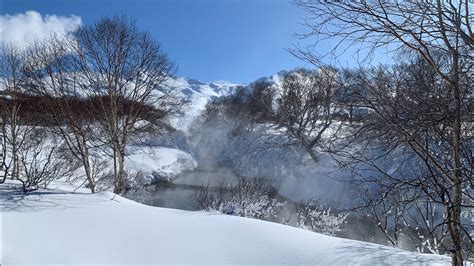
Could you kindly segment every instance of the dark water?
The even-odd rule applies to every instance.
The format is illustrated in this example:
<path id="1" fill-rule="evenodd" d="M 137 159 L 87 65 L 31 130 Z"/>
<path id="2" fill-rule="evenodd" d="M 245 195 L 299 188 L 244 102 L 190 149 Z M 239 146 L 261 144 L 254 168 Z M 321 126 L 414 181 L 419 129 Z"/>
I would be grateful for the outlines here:
<path id="1" fill-rule="evenodd" d="M 179 175 L 169 183 L 160 183 L 155 186 L 153 191 L 149 196 L 148 203 L 154 206 L 181 209 L 186 210 L 196 210 L 194 198 L 199 189 L 207 186 L 211 187 L 223 184 L 229 185 L 233 184 L 237 181 L 237 177 L 230 169 L 222 167 L 216 167 L 218 168 L 206 169 L 200 169 L 193 171 L 183 173 Z"/>

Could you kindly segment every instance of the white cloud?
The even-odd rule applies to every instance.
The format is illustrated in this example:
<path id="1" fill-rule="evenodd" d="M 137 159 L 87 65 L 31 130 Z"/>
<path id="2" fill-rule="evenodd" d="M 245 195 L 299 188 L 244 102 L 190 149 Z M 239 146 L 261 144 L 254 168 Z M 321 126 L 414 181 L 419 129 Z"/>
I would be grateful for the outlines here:
<path id="1" fill-rule="evenodd" d="M 79 27 L 82 22 L 81 17 L 73 15 L 65 16 L 47 15 L 43 16 L 39 13 L 35 11 L 26 11 L 28 12 L 11 15 L 0 15 L 0 43 L 12 43 L 20 46 L 24 46 L 36 40 L 45 38 L 54 33 L 64 34 L 73 31 Z"/>

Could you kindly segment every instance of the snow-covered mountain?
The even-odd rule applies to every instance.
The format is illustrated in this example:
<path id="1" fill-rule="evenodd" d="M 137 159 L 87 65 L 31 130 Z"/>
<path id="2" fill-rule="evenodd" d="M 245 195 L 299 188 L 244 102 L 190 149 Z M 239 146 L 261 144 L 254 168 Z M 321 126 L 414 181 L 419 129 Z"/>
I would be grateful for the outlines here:
<path id="1" fill-rule="evenodd" d="M 248 84 L 241 84 L 224 81 L 218 81 L 210 83 L 205 83 L 195 79 L 182 77 L 170 78 L 166 83 L 166 85 L 172 87 L 175 91 L 179 92 L 180 96 L 186 101 L 186 104 L 181 113 L 181 114 L 171 117 L 170 120 L 171 125 L 177 129 L 187 132 L 191 124 L 201 113 L 209 102 L 218 98 L 228 96 L 236 92 L 236 91 L 240 86 L 248 90 L 252 90 L 255 83 L 259 83 L 261 82 L 272 85 L 280 86 L 284 76 L 290 72 L 282 70 L 282 71 L 267 77 L 262 77 Z"/>
<path id="2" fill-rule="evenodd" d="M 205 83 L 195 79 L 179 77 L 177 78 L 168 80 L 167 85 L 172 87 L 179 92 L 181 97 L 185 100 L 185 105 L 181 113 L 170 118 L 170 122 L 173 127 L 184 132 L 187 132 L 191 124 L 201 113 L 205 108 L 208 102 L 216 99 L 220 97 L 229 95 L 235 92 L 238 87 L 243 85 L 223 81 L 219 81 L 211 83 Z"/>

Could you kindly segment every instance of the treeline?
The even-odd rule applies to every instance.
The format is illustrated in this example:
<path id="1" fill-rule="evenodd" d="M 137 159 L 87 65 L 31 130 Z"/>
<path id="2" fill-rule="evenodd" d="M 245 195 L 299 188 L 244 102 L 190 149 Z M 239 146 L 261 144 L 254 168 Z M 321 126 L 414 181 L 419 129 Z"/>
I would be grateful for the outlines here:
<path id="1" fill-rule="evenodd" d="M 26 47 L 12 45 L 4 45 L 1 50 L 1 59 L 2 94 L 0 98 L 2 126 L 1 150 L 2 182 L 9 178 L 21 181 L 25 191 L 33 190 L 52 179 L 63 178 L 72 171 L 68 166 L 79 165 L 84 172 L 86 186 L 95 192 L 100 178 L 99 173 L 104 163 L 98 157 L 105 156 L 113 163 L 112 170 L 114 192 L 121 194 L 125 189 L 125 150 L 130 140 L 138 133 L 158 127 L 165 116 L 179 108 L 181 102 L 174 92 L 172 87 L 166 84 L 167 79 L 173 75 L 175 69 L 174 65 L 162 51 L 159 44 L 151 38 L 149 34 L 138 29 L 133 21 L 123 16 L 119 17 L 104 18 L 92 25 L 82 26 L 73 33 L 65 35 L 54 35 L 45 40 L 35 42 Z M 69 159 L 64 166 L 58 168 L 58 162 L 65 158 Z"/>
<path id="2" fill-rule="evenodd" d="M 19 124 L 36 124 L 40 126 L 50 127 L 55 126 L 67 126 L 67 118 L 65 114 L 56 112 L 67 101 L 71 109 L 71 114 L 83 123 L 89 122 L 95 120 L 104 120 L 103 113 L 98 112 L 100 106 L 105 104 L 106 108 L 110 108 L 110 101 L 107 96 L 93 97 L 78 97 L 74 96 L 67 99 L 62 97 L 58 98 L 53 98 L 45 95 L 29 94 L 17 94 L 13 98 L 9 91 L 3 91 L 3 95 L 0 96 L 0 112 L 4 112 L 1 116 L 8 122 L 8 115 L 13 108 L 17 105 L 18 109 L 17 115 Z M 151 105 L 144 104 L 141 108 L 144 110 L 140 115 L 142 119 L 146 120 L 152 124 L 159 124 L 159 119 L 162 115 L 160 110 Z M 126 99 L 120 99 L 121 104 L 119 116 L 124 116 L 133 108 L 132 106 L 139 103 L 134 103 L 130 102 Z"/>

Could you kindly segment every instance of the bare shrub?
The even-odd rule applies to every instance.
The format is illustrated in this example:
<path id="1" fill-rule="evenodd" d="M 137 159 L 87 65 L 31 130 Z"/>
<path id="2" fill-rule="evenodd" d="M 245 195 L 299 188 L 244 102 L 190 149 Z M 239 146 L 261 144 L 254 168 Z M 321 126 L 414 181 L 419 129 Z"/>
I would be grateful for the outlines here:
<path id="1" fill-rule="evenodd" d="M 210 211 L 216 211 L 227 214 L 245 217 L 261 219 L 267 219 L 275 216 L 278 208 L 282 203 L 276 197 L 276 191 L 265 179 L 259 178 L 252 178 L 240 177 L 235 185 L 227 185 L 223 181 L 217 185 L 212 187 L 208 185 L 200 189 L 194 196 L 194 200 L 198 209 Z"/>
<path id="2" fill-rule="evenodd" d="M 342 231 L 342 227 L 346 221 L 348 213 L 339 212 L 330 208 L 326 208 L 316 200 L 312 199 L 296 205 L 296 220 L 293 225 L 297 227 L 328 235 L 334 236 L 338 233 Z"/>
<path id="3" fill-rule="evenodd" d="M 77 167 L 77 165 L 70 161 L 66 161 L 58 152 L 58 147 L 61 143 L 55 139 L 50 137 L 45 129 L 36 129 L 27 136 L 27 140 L 19 151 L 19 159 L 21 163 L 20 172 L 18 179 L 22 184 L 24 192 L 30 192 L 36 190 L 42 186 L 44 187 L 52 181 L 62 178 L 66 178 L 72 174 Z"/>

